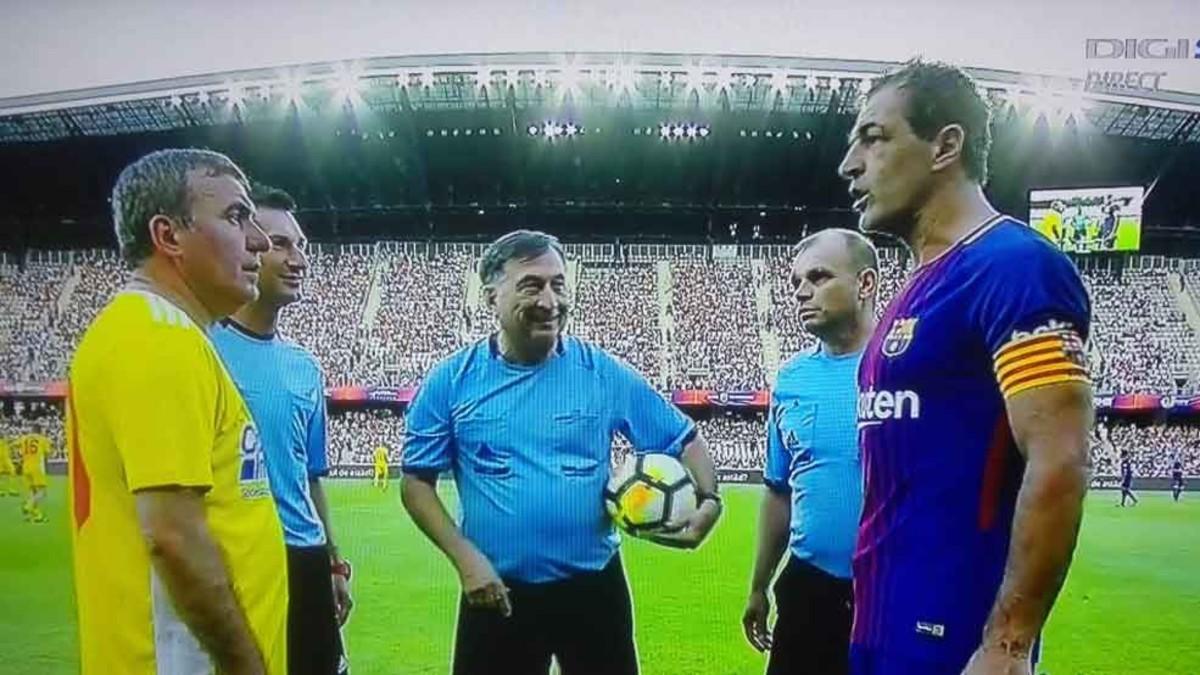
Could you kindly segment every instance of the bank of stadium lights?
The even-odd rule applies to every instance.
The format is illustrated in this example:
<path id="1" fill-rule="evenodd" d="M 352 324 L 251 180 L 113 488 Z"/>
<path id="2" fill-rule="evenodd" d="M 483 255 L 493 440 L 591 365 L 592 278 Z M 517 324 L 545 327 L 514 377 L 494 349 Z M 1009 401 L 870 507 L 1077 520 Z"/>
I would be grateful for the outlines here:
<path id="1" fill-rule="evenodd" d="M 335 96 L 339 101 L 354 104 L 361 100 L 361 92 L 364 87 L 365 82 L 353 65 L 341 64 L 335 68 L 335 75 L 329 82 Z"/>
<path id="2" fill-rule="evenodd" d="M 540 124 L 530 124 L 526 130 L 529 136 L 534 137 L 541 137 L 547 140 L 554 140 L 562 138 L 570 139 L 585 133 L 585 129 L 583 125 L 568 121 L 555 121 L 551 120 Z"/>
<path id="3" fill-rule="evenodd" d="M 575 66 L 566 66 L 559 73 L 558 82 L 563 98 L 568 94 L 578 94 L 583 80 L 581 72 Z"/>
<path id="4" fill-rule="evenodd" d="M 795 141 L 803 140 L 808 141 L 813 140 L 813 133 L 810 131 L 771 129 L 760 130 L 756 129 L 741 129 L 739 132 L 739 137 L 746 138 L 758 138 L 760 137 L 777 140 L 784 140 L 789 138 Z"/>
<path id="5" fill-rule="evenodd" d="M 431 138 L 436 136 L 447 137 L 469 137 L 476 136 L 481 137 L 490 136 L 498 136 L 502 135 L 502 130 L 498 127 L 489 128 L 485 127 L 474 128 L 470 127 L 462 128 L 450 128 L 434 129 L 430 128 L 425 130 L 425 135 Z M 390 132 L 389 137 L 394 136 L 394 132 Z"/>
<path id="6" fill-rule="evenodd" d="M 303 84 L 298 73 L 291 72 L 283 75 L 281 79 L 280 90 L 283 100 L 285 104 L 294 105 L 300 105 L 302 102 Z"/>
<path id="7" fill-rule="evenodd" d="M 659 125 L 656 132 L 659 139 L 669 142 L 682 141 L 693 141 L 707 138 L 711 132 L 710 128 L 706 125 L 690 123 L 678 123 L 664 122 Z M 652 128 L 645 128 L 645 135 L 649 136 L 655 133 Z M 634 129 L 634 135 L 641 135 L 642 130 L 640 127 Z"/>
<path id="8" fill-rule="evenodd" d="M 621 65 L 614 71 L 614 75 L 610 82 L 610 84 L 618 95 L 624 92 L 633 90 L 635 83 L 635 72 L 629 65 Z"/>
<path id="9" fill-rule="evenodd" d="M 731 91 L 735 81 L 735 77 L 731 69 L 723 68 L 718 70 L 716 74 L 715 93 L 719 94 L 723 91 Z"/>
<path id="10" fill-rule="evenodd" d="M 474 75 L 476 84 L 479 90 L 486 93 L 488 88 L 491 84 L 491 71 L 486 68 L 481 68 L 476 70 Z"/>
<path id="11" fill-rule="evenodd" d="M 786 93 L 788 85 L 788 74 L 784 71 L 775 71 L 771 76 L 771 87 L 773 92 L 782 93 Z"/>
<path id="12" fill-rule="evenodd" d="M 230 83 L 226 85 L 225 98 L 230 106 L 235 108 L 244 105 L 245 95 L 245 89 L 239 84 Z"/>

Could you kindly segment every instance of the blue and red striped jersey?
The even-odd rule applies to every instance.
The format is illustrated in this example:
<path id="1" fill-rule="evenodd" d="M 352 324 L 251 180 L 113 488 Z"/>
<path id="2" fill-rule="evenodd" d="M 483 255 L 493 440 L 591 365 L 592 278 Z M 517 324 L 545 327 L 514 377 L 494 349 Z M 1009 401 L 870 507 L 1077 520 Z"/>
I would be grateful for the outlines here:
<path id="1" fill-rule="evenodd" d="M 1074 264 L 1038 232 L 1011 218 L 998 216 L 981 225 L 937 257 L 917 268 L 885 312 L 864 353 L 859 371 L 858 427 L 864 478 L 864 505 L 853 563 L 855 588 L 854 648 L 961 668 L 977 646 L 1003 576 L 1016 498 L 1024 467 L 1007 420 L 1005 399 L 1029 388 L 1060 382 L 1088 380 L 1083 347 L 1089 329 L 1090 302 Z"/>

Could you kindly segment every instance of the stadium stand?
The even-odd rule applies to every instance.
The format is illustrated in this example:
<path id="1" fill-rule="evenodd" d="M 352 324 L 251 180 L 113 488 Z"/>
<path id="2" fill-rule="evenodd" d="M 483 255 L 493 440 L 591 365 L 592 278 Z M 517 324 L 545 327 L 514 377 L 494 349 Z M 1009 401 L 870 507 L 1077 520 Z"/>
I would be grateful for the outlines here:
<path id="1" fill-rule="evenodd" d="M 763 389 L 773 375 L 765 346 L 775 335 L 779 360 L 814 344 L 795 319 L 795 303 L 787 276 L 790 255 L 786 247 L 714 257 L 714 248 L 681 246 L 664 256 L 631 254 L 599 259 L 572 257 L 569 266 L 574 307 L 568 330 L 606 348 L 629 363 L 660 388 Z M 280 330 L 314 352 L 325 369 L 328 385 L 413 387 L 435 361 L 493 328 L 494 319 L 483 304 L 473 269 L 482 246 L 431 246 L 421 243 L 383 243 L 371 245 L 313 245 L 305 299 L 284 314 Z M 1174 394 L 1194 390 L 1200 365 L 1200 342 L 1179 298 L 1196 298 L 1193 280 L 1178 269 L 1197 269 L 1160 258 L 1130 257 L 1124 265 L 1085 259 L 1081 273 L 1092 297 L 1094 317 L 1089 354 L 1098 392 Z M 41 252 L 30 253 L 23 266 L 0 266 L 0 383 L 39 383 L 64 379 L 73 347 L 95 313 L 128 277 L 126 268 L 113 251 Z M 1200 427 L 1187 424 L 1140 426 L 1112 423 L 1109 443 L 1096 445 L 1096 471 L 1109 474 L 1115 465 L 1109 447 L 1129 449 L 1139 475 L 1164 476 L 1177 452 L 1190 473 L 1200 473 Z M 332 415 L 330 451 L 334 462 L 369 463 L 369 454 L 379 440 L 400 452 L 404 418 L 383 412 L 354 411 Z M 762 466 L 762 415 L 717 416 L 701 423 L 725 469 Z M 899 248 L 881 248 L 880 312 L 902 285 L 907 271 Z"/>

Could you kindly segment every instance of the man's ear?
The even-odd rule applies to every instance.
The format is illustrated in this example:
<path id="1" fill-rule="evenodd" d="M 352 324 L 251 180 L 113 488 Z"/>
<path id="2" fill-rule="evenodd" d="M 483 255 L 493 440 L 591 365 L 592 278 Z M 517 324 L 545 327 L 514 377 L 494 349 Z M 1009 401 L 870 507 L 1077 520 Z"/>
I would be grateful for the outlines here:
<path id="1" fill-rule="evenodd" d="M 184 228 L 172 218 L 162 214 L 158 214 L 151 218 L 147 226 L 149 232 L 152 251 L 157 250 L 169 257 L 176 258 L 182 256 L 182 246 L 179 234 Z"/>
<path id="2" fill-rule="evenodd" d="M 488 308 L 495 309 L 496 307 L 497 293 L 495 286 L 489 284 L 484 286 L 482 290 L 484 295 L 485 303 Z"/>
<path id="3" fill-rule="evenodd" d="M 872 268 L 866 268 L 859 273 L 859 297 L 864 300 L 876 295 L 878 290 L 878 273 L 876 269 Z"/>
<path id="4" fill-rule="evenodd" d="M 938 171 L 944 170 L 962 158 L 965 142 L 965 131 L 960 124 L 951 124 L 942 128 L 935 137 L 933 143 L 932 170 Z"/>

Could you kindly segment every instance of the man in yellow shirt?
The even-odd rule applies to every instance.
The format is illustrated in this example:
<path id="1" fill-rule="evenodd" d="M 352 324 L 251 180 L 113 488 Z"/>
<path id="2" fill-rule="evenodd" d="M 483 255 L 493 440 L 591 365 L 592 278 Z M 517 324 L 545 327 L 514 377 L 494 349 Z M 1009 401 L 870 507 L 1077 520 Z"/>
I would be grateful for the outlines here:
<path id="1" fill-rule="evenodd" d="M 389 477 L 388 460 L 388 452 L 387 447 L 381 444 L 375 448 L 373 455 L 374 465 L 373 482 L 373 486 L 378 487 L 385 491 L 387 490 Z"/>
<path id="2" fill-rule="evenodd" d="M 46 518 L 41 509 L 41 503 L 44 498 L 47 483 L 45 471 L 45 461 L 50 449 L 50 440 L 42 433 L 41 424 L 35 423 L 32 432 L 21 437 L 18 442 L 22 463 L 22 475 L 26 489 L 27 499 L 22 508 L 23 516 L 31 522 L 45 522 Z"/>
<path id="3" fill-rule="evenodd" d="M 12 448 L 4 435 L 0 433 L 0 496 L 17 496 L 19 493 L 17 488 L 15 472 L 15 467 L 12 460 Z"/>
<path id="4" fill-rule="evenodd" d="M 256 297 L 259 256 L 270 245 L 255 220 L 244 173 L 224 155 L 203 150 L 164 150 L 148 154 L 122 170 L 110 200 L 122 256 L 136 268 L 130 283 L 92 320 L 73 357 L 68 380 L 69 503 L 83 673 L 286 675 L 287 576 L 282 532 L 270 492 L 258 434 L 246 405 L 202 329 Z"/>

